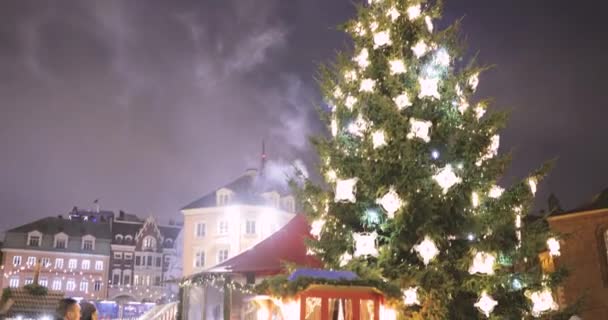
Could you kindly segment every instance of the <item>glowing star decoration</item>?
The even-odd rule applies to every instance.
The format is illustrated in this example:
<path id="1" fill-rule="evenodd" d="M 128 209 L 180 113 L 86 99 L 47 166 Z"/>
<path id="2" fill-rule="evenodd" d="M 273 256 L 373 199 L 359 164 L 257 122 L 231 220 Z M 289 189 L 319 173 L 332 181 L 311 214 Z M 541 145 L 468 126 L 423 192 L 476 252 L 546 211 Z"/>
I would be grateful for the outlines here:
<path id="1" fill-rule="evenodd" d="M 358 99 L 355 97 L 349 95 L 345 100 L 344 104 L 348 109 L 352 111 L 353 108 L 356 103 L 357 103 Z"/>
<path id="2" fill-rule="evenodd" d="M 419 305 L 420 305 L 420 303 L 418 299 L 417 287 L 411 287 L 404 290 L 402 290 L 403 296 L 403 301 L 406 306 Z"/>
<path id="3" fill-rule="evenodd" d="M 376 49 L 384 46 L 391 45 L 392 43 L 390 36 L 390 32 L 387 30 L 383 31 L 381 31 L 374 34 L 373 37 L 374 45 L 374 49 Z"/>
<path id="4" fill-rule="evenodd" d="M 536 194 L 537 188 L 537 179 L 533 177 L 528 179 L 528 183 L 530 188 L 531 193 L 534 195 Z"/>
<path id="5" fill-rule="evenodd" d="M 394 101 L 398 109 L 401 110 L 408 107 L 412 105 L 412 102 L 411 102 L 408 94 L 405 92 L 394 98 Z"/>
<path id="6" fill-rule="evenodd" d="M 479 206 L 480 201 L 479 196 L 477 192 L 473 192 L 472 195 L 471 200 L 472 198 L 472 205 L 475 209 L 476 208 Z"/>
<path id="7" fill-rule="evenodd" d="M 331 133 L 333 137 L 336 137 L 337 135 L 338 129 L 337 120 L 335 117 L 331 119 L 330 128 Z"/>
<path id="8" fill-rule="evenodd" d="M 421 13 L 421 6 L 419 5 L 414 5 L 416 6 L 411 6 L 407 9 L 407 13 L 408 17 L 410 20 L 414 20 L 420 17 Z"/>
<path id="9" fill-rule="evenodd" d="M 546 243 L 549 250 L 550 255 L 553 256 L 559 256 L 561 255 L 560 248 L 561 250 L 559 241 L 555 238 L 551 237 L 553 238 L 549 238 Z"/>
<path id="10" fill-rule="evenodd" d="M 360 36 L 362 37 L 366 35 L 366 31 L 362 24 L 359 21 L 355 27 L 354 31 Z"/>
<path id="11" fill-rule="evenodd" d="M 350 253 L 346 252 L 341 256 L 340 261 L 340 266 L 343 267 L 349 263 L 352 259 L 353 257 Z"/>
<path id="12" fill-rule="evenodd" d="M 385 134 L 383 130 L 378 130 L 373 133 L 372 134 L 372 140 L 373 148 L 376 149 L 386 145 Z"/>
<path id="13" fill-rule="evenodd" d="M 373 92 L 377 81 L 367 78 L 361 81 L 360 90 L 362 92 L 366 92 L 370 93 Z"/>
<path id="14" fill-rule="evenodd" d="M 433 240 L 426 236 L 423 241 L 418 244 L 414 246 L 414 249 L 422 259 L 423 263 L 426 265 L 438 255 L 439 251 Z"/>
<path id="15" fill-rule="evenodd" d="M 498 304 L 499 303 L 495 300 L 484 291 L 481 295 L 477 302 L 474 305 L 479 311 L 487 317 L 489 317 L 492 312 Z"/>
<path id="16" fill-rule="evenodd" d="M 408 139 L 418 138 L 426 142 L 430 142 L 430 137 L 429 133 L 432 126 L 432 122 L 428 121 L 419 120 L 411 117 L 410 122 L 410 131 L 407 135 Z"/>
<path id="17" fill-rule="evenodd" d="M 435 56 L 435 60 L 437 64 L 444 67 L 448 67 L 450 64 L 450 56 L 448 52 L 445 48 L 442 48 L 437 51 Z"/>
<path id="18" fill-rule="evenodd" d="M 472 90 L 475 91 L 479 83 L 479 75 L 480 74 L 476 73 L 469 78 L 468 83 Z"/>
<path id="19" fill-rule="evenodd" d="M 348 202 L 352 203 L 356 202 L 356 185 L 359 179 L 355 178 L 343 180 L 336 180 L 335 202 Z"/>
<path id="20" fill-rule="evenodd" d="M 326 222 L 325 219 L 321 218 L 312 222 L 310 234 L 315 238 L 318 240 L 319 239 L 323 228 Z"/>
<path id="21" fill-rule="evenodd" d="M 390 74 L 393 75 L 402 74 L 406 73 L 406 68 L 404 63 L 403 60 L 399 59 L 394 59 L 396 60 L 392 60 L 389 62 L 390 68 Z"/>
<path id="22" fill-rule="evenodd" d="M 368 50 L 364 48 L 365 49 L 362 49 L 358 55 L 354 57 L 354 61 L 358 64 L 360 68 L 364 69 L 368 67 L 370 63 L 369 60 L 369 54 Z"/>
<path id="23" fill-rule="evenodd" d="M 493 275 L 494 273 L 494 267 L 496 260 L 495 255 L 489 253 L 481 252 L 477 252 L 474 257 L 471 265 L 468 270 L 470 274 L 474 274 L 478 273 L 482 274 Z"/>
<path id="24" fill-rule="evenodd" d="M 553 310 L 557 310 L 559 305 L 554 301 L 552 293 L 550 289 L 547 288 L 542 291 L 537 291 L 530 294 L 530 299 L 533 305 L 532 308 L 532 315 L 536 317 L 540 316 L 544 313 Z"/>
<path id="25" fill-rule="evenodd" d="M 356 71 L 352 70 L 351 70 L 344 72 L 344 79 L 348 82 L 350 83 L 356 80 L 357 79 L 357 75 Z"/>
<path id="26" fill-rule="evenodd" d="M 403 202 L 399 196 L 396 192 L 392 186 L 389 191 L 381 198 L 376 200 L 378 204 L 380 204 L 387 213 L 387 216 L 391 219 L 393 219 L 396 212 L 403 206 Z"/>
<path id="27" fill-rule="evenodd" d="M 435 175 L 433 177 L 436 182 L 442 189 L 444 194 L 446 194 L 450 188 L 456 184 L 460 183 L 462 180 L 461 178 L 457 177 L 453 170 L 452 166 L 448 164 L 443 168 Z"/>
<path id="28" fill-rule="evenodd" d="M 400 13 L 394 6 L 390 8 L 387 14 L 388 17 L 390 17 L 392 22 L 394 22 L 400 17 Z"/>
<path id="29" fill-rule="evenodd" d="M 326 172 L 326 178 L 328 182 L 335 182 L 337 178 L 337 174 L 335 170 L 331 169 Z"/>
<path id="30" fill-rule="evenodd" d="M 488 194 L 489 197 L 492 198 L 496 199 L 500 197 L 501 197 L 504 192 L 504 188 L 501 187 L 496 185 L 493 185 Z"/>
<path id="31" fill-rule="evenodd" d="M 459 112 L 462 114 L 463 114 L 467 111 L 470 106 L 466 98 L 462 97 L 461 97 L 457 103 Z"/>
<path id="32" fill-rule="evenodd" d="M 485 161 L 494 157 L 498 154 L 498 150 L 500 145 L 500 136 L 498 135 L 494 135 L 490 140 L 490 144 L 487 149 L 485 154 L 483 154 L 479 160 L 475 164 L 480 167 L 484 160 Z"/>
<path id="33" fill-rule="evenodd" d="M 426 54 L 428 50 L 428 48 L 427 44 L 423 41 L 421 39 L 414 47 L 413 45 L 412 50 L 416 57 L 419 58 Z"/>
<path id="34" fill-rule="evenodd" d="M 377 233 L 375 231 L 371 233 L 354 233 L 353 237 L 355 241 L 355 248 L 354 257 L 368 256 L 372 256 L 374 257 L 378 256 L 378 250 L 376 246 Z"/>
<path id="35" fill-rule="evenodd" d="M 420 98 L 429 97 L 433 98 L 440 99 L 440 93 L 438 92 L 438 88 L 439 78 L 424 78 L 420 77 L 418 80 L 420 85 L 420 91 L 418 97 Z"/>
<path id="36" fill-rule="evenodd" d="M 363 119 L 361 115 L 359 115 L 357 119 L 354 122 L 350 123 L 347 129 L 349 133 L 355 136 L 362 137 L 364 133 L 367 129 L 368 125 L 367 121 Z"/>
<path id="37" fill-rule="evenodd" d="M 433 24 L 432 20 L 430 16 L 425 16 L 425 22 L 428 30 L 431 34 L 433 31 Z"/>
<path id="38" fill-rule="evenodd" d="M 480 104 L 478 104 L 474 111 L 478 120 L 479 120 L 485 115 L 486 111 L 486 109 Z"/>
<path id="39" fill-rule="evenodd" d="M 344 96 L 343 92 L 342 91 L 339 87 L 336 87 L 333 93 L 334 98 L 338 99 L 342 99 Z"/>

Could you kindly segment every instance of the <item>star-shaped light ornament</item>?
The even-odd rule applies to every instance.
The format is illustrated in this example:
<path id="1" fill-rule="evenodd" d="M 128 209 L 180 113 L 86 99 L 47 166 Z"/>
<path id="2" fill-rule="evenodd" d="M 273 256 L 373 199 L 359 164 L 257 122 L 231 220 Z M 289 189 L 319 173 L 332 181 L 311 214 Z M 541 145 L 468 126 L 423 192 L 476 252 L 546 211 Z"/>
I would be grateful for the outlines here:
<path id="1" fill-rule="evenodd" d="M 420 91 L 418 97 L 420 98 L 429 97 L 437 99 L 440 99 L 440 94 L 438 90 L 439 84 L 439 78 L 433 77 L 429 78 L 423 77 L 419 77 Z"/>
<path id="2" fill-rule="evenodd" d="M 387 212 L 387 216 L 391 219 L 395 218 L 394 217 L 396 212 L 403 206 L 403 202 L 399 196 L 396 192 L 392 186 L 389 191 L 381 198 L 377 199 L 377 203 L 381 205 L 383 209 Z"/>
<path id="3" fill-rule="evenodd" d="M 418 138 L 426 142 L 430 142 L 430 130 L 432 126 L 432 122 L 428 121 L 419 120 L 411 117 L 410 122 L 410 131 L 407 135 L 408 139 Z"/>
<path id="4" fill-rule="evenodd" d="M 436 182 L 442 189 L 444 194 L 446 194 L 452 186 L 461 182 L 463 180 L 455 174 L 452 166 L 448 164 L 443 168 L 439 172 L 432 177 Z"/>
<path id="5" fill-rule="evenodd" d="M 470 106 L 468 101 L 467 101 L 465 97 L 460 97 L 458 101 L 456 102 L 455 102 L 457 106 L 460 113 L 463 114 L 468 110 Z"/>
<path id="6" fill-rule="evenodd" d="M 414 249 L 422 259 L 423 263 L 426 265 L 438 255 L 439 251 L 433 240 L 426 236 L 423 241 L 418 244 L 414 246 Z"/>
<path id="7" fill-rule="evenodd" d="M 374 23 L 373 21 L 370 25 L 370 29 L 373 33 L 374 32 L 376 31 L 378 27 L 378 23 L 374 21 Z"/>
<path id="8" fill-rule="evenodd" d="M 410 20 L 414 20 L 420 17 L 421 13 L 421 7 L 418 3 L 418 5 L 411 6 L 407 9 L 407 13 L 408 17 Z"/>
<path id="9" fill-rule="evenodd" d="M 392 75 L 403 74 L 407 71 L 404 63 L 402 59 L 395 59 L 390 61 L 389 60 L 390 70 L 390 74 Z"/>
<path id="10" fill-rule="evenodd" d="M 533 177 L 532 177 L 528 179 L 528 182 L 532 195 L 535 195 L 537 190 L 537 179 Z"/>
<path id="11" fill-rule="evenodd" d="M 345 96 L 344 95 L 340 87 L 336 87 L 334 90 L 333 95 L 335 99 L 341 99 Z"/>
<path id="12" fill-rule="evenodd" d="M 405 92 L 394 98 L 394 101 L 399 111 L 400 110 L 401 110 L 408 107 L 412 105 L 412 103 L 407 92 Z"/>
<path id="13" fill-rule="evenodd" d="M 372 140 L 373 148 L 376 149 L 382 147 L 386 145 L 386 141 L 385 132 L 382 130 L 378 130 L 372 133 Z"/>
<path id="14" fill-rule="evenodd" d="M 335 170 L 331 169 L 326 172 L 326 178 L 328 182 L 335 182 L 337 178 L 337 174 Z"/>
<path id="15" fill-rule="evenodd" d="M 353 256 L 348 252 L 346 252 L 341 256 L 340 261 L 340 266 L 343 267 L 347 265 L 351 260 L 352 262 Z"/>
<path id="16" fill-rule="evenodd" d="M 558 309 L 558 306 L 554 299 L 551 291 L 549 288 L 545 288 L 545 289 L 541 291 L 537 291 L 530 294 L 530 299 L 533 305 L 531 312 L 534 317 L 540 317 L 543 313 Z"/>
<path id="17" fill-rule="evenodd" d="M 552 237 L 548 239 L 546 243 L 549 250 L 550 255 L 553 256 L 560 256 L 561 254 L 560 249 L 561 249 L 559 241 L 556 238 Z"/>
<path id="18" fill-rule="evenodd" d="M 387 16 L 390 17 L 392 22 L 394 22 L 400 17 L 400 13 L 394 6 L 390 8 L 387 13 Z"/>
<path id="19" fill-rule="evenodd" d="M 376 244 L 377 234 L 375 231 L 371 233 L 354 233 L 353 237 L 355 241 L 355 249 L 354 256 L 357 257 L 365 256 L 369 256 L 378 257 L 378 250 Z"/>
<path id="20" fill-rule="evenodd" d="M 321 218 L 316 220 L 311 223 L 311 229 L 310 234 L 315 238 L 318 240 L 319 240 L 323 228 L 326 222 L 325 219 Z"/>
<path id="21" fill-rule="evenodd" d="M 360 91 L 363 92 L 372 93 L 374 90 L 376 83 L 376 81 L 372 79 L 366 78 L 367 79 L 363 79 L 360 86 Z"/>
<path id="22" fill-rule="evenodd" d="M 468 83 L 472 90 L 474 91 L 476 90 L 479 83 L 479 75 L 478 73 L 471 75 L 468 81 Z"/>
<path id="23" fill-rule="evenodd" d="M 354 107 L 358 100 L 357 98 L 349 95 L 349 96 L 346 97 L 344 104 L 347 108 L 348 110 L 352 111 Z"/>
<path id="24" fill-rule="evenodd" d="M 358 55 L 354 57 L 354 61 L 357 63 L 360 68 L 364 69 L 368 67 L 370 63 L 369 60 L 369 53 L 367 49 L 365 48 L 361 50 Z"/>
<path id="25" fill-rule="evenodd" d="M 419 305 L 420 305 L 420 302 L 418 298 L 418 287 L 409 287 L 409 288 L 402 290 L 403 296 L 403 301 L 406 306 Z"/>
<path id="26" fill-rule="evenodd" d="M 358 181 L 358 178 L 350 178 L 352 179 L 338 180 L 336 181 L 335 202 L 345 202 L 356 203 L 356 185 Z"/>
<path id="27" fill-rule="evenodd" d="M 356 71 L 352 70 L 349 70 L 344 73 L 344 79 L 348 82 L 350 83 L 356 80 L 357 79 L 357 75 Z"/>
<path id="28" fill-rule="evenodd" d="M 356 120 L 350 123 L 347 129 L 349 133 L 353 135 L 358 137 L 362 137 L 365 131 L 367 130 L 368 126 L 368 122 L 360 115 L 359 115 Z"/>
<path id="29" fill-rule="evenodd" d="M 504 192 L 504 188 L 501 187 L 496 185 L 493 185 L 488 194 L 489 197 L 492 198 L 496 199 L 501 197 Z"/>
<path id="30" fill-rule="evenodd" d="M 474 305 L 479 311 L 487 317 L 489 317 L 492 312 L 498 304 L 499 303 L 495 300 L 489 295 L 484 291 L 481 295 L 477 302 Z"/>
<path id="31" fill-rule="evenodd" d="M 428 52 L 428 48 L 427 44 L 423 41 L 422 40 L 418 42 L 412 48 L 412 50 L 414 54 L 417 58 L 420 58 Z"/>
<path id="32" fill-rule="evenodd" d="M 474 257 L 471 265 L 468 270 L 470 274 L 474 274 L 478 273 L 482 274 L 493 275 L 494 273 L 494 266 L 496 261 L 496 257 L 494 254 L 483 252 L 477 252 Z"/>
<path id="33" fill-rule="evenodd" d="M 480 104 L 478 104 L 474 111 L 478 120 L 479 120 L 485 115 L 486 111 L 486 109 Z"/>
<path id="34" fill-rule="evenodd" d="M 377 49 L 381 47 L 387 46 L 392 44 L 392 42 L 390 36 L 390 31 L 386 30 L 385 31 L 381 31 L 374 34 L 373 37 L 374 45 L 374 49 Z"/>
<path id="35" fill-rule="evenodd" d="M 362 37 L 366 35 L 366 31 L 363 25 L 360 22 L 355 26 L 354 31 L 355 33 Z"/>
<path id="36" fill-rule="evenodd" d="M 427 28 L 427 30 L 431 33 L 432 33 L 434 28 L 432 20 L 430 16 L 425 16 L 425 21 Z"/>
<path id="37" fill-rule="evenodd" d="M 448 67 L 450 64 L 450 60 L 451 60 L 450 56 L 448 52 L 445 48 L 441 48 L 436 52 L 435 57 L 435 63 L 443 67 Z"/>

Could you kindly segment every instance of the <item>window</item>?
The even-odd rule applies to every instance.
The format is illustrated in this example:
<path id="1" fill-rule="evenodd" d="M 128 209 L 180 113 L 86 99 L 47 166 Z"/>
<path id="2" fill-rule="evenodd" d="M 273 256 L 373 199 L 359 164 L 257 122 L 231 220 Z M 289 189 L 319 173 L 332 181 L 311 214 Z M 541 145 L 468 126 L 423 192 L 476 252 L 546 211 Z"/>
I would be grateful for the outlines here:
<path id="1" fill-rule="evenodd" d="M 133 254 L 131 253 L 124 253 L 124 260 L 132 260 L 133 258 Z"/>
<path id="2" fill-rule="evenodd" d="M 50 260 L 51 259 L 46 257 L 41 259 L 41 266 L 45 268 L 46 268 L 50 267 L 51 263 Z"/>
<path id="3" fill-rule="evenodd" d="M 121 234 L 117 234 L 115 237 L 116 242 L 122 242 L 123 240 L 123 236 Z"/>
<path id="4" fill-rule="evenodd" d="M 95 263 L 95 270 L 100 271 L 104 270 L 103 269 L 103 261 L 99 260 L 98 259 Z"/>
<path id="5" fill-rule="evenodd" d="M 128 236 L 125 236 L 124 240 L 127 244 L 128 243 L 132 242 L 133 238 L 131 235 L 126 235 Z"/>
<path id="6" fill-rule="evenodd" d="M 19 286 L 19 282 L 20 282 L 18 277 L 12 277 L 9 282 L 9 287 L 14 288 L 18 288 Z"/>
<path id="7" fill-rule="evenodd" d="M 63 269 L 64 263 L 64 259 L 62 258 L 57 258 L 55 261 L 55 269 Z"/>
<path id="8" fill-rule="evenodd" d="M 34 266 L 36 263 L 36 258 L 34 257 L 28 257 L 27 262 L 27 266 Z"/>
<path id="9" fill-rule="evenodd" d="M 224 189 L 220 189 L 222 190 L 218 190 L 216 195 L 217 201 L 217 205 L 219 206 L 223 206 L 229 204 L 230 202 L 232 192 L 230 190 Z"/>
<path id="10" fill-rule="evenodd" d="M 141 265 L 141 256 L 137 255 L 136 254 L 135 261 L 135 265 L 137 266 Z"/>
<path id="11" fill-rule="evenodd" d="M 76 288 L 76 284 L 74 279 L 69 279 L 66 284 L 66 291 L 74 291 Z"/>
<path id="12" fill-rule="evenodd" d="M 52 285 L 52 290 L 58 291 L 62 290 L 62 281 L 59 279 L 54 279 Z"/>
<path id="13" fill-rule="evenodd" d="M 89 270 L 90 268 L 90 260 L 82 260 L 81 267 L 82 270 Z"/>
<path id="14" fill-rule="evenodd" d="M 97 291 L 101 291 L 102 285 L 102 281 L 98 280 L 97 279 L 94 283 L 94 291 L 99 292 Z"/>
<path id="15" fill-rule="evenodd" d="M 113 256 L 114 258 L 114 260 L 122 260 L 122 252 L 114 252 Z"/>
<path id="16" fill-rule="evenodd" d="M 248 220 L 247 222 L 246 220 L 246 234 L 251 235 L 257 234 L 256 233 L 256 222 L 252 220 Z"/>
<path id="17" fill-rule="evenodd" d="M 198 238 L 200 238 L 205 237 L 206 233 L 206 224 L 201 222 L 200 222 L 196 224 L 195 232 L 195 236 Z"/>
<path id="18" fill-rule="evenodd" d="M 28 285 L 33 284 L 33 278 L 29 277 L 25 279 L 24 284 L 24 285 Z"/>
<path id="19" fill-rule="evenodd" d="M 130 276 L 129 274 L 125 274 L 124 276 L 123 274 L 123 284 L 126 285 L 130 285 Z"/>
<path id="20" fill-rule="evenodd" d="M 295 201 L 293 197 L 291 196 L 287 196 L 282 199 L 283 205 L 283 209 L 288 212 L 293 213 L 295 212 Z"/>
<path id="21" fill-rule="evenodd" d="M 160 276 L 156 276 L 154 280 L 154 285 L 156 286 L 160 286 L 161 282 L 161 278 Z"/>
<path id="22" fill-rule="evenodd" d="M 169 256 L 165 256 L 164 260 L 165 264 L 166 265 L 168 266 L 171 262 L 171 257 Z"/>
<path id="23" fill-rule="evenodd" d="M 65 249 L 66 247 L 66 243 L 65 239 L 57 239 L 55 243 L 55 248 L 60 249 Z"/>
<path id="24" fill-rule="evenodd" d="M 44 287 L 48 287 L 48 280 L 45 278 L 41 278 L 39 281 L 39 285 Z"/>
<path id="25" fill-rule="evenodd" d="M 18 266 L 21 265 L 22 257 L 20 256 L 13 256 L 13 264 L 14 266 Z"/>
<path id="26" fill-rule="evenodd" d="M 162 258 L 160 257 L 156 257 L 156 267 L 161 267 L 162 262 Z"/>
<path id="27" fill-rule="evenodd" d="M 65 249 L 67 248 L 68 236 L 64 233 L 58 233 L 60 234 L 56 234 L 54 238 L 54 247 L 58 249 Z"/>
<path id="28" fill-rule="evenodd" d="M 30 234 L 28 240 L 28 246 L 38 247 L 41 246 L 41 235 L 35 234 Z"/>
<path id="29" fill-rule="evenodd" d="M 112 284 L 115 285 L 119 285 L 120 283 L 121 274 L 121 270 L 117 269 L 114 269 L 112 273 Z"/>
<path id="30" fill-rule="evenodd" d="M 134 275 L 134 285 L 136 286 L 140 285 L 140 277 L 138 275 Z"/>
<path id="31" fill-rule="evenodd" d="M 76 269 L 77 267 L 77 259 L 69 259 L 68 264 L 68 269 Z"/>
<path id="32" fill-rule="evenodd" d="M 155 250 L 156 248 L 156 240 L 155 238 L 151 236 L 148 236 L 144 238 L 143 247 L 144 249 L 151 250 Z"/>
<path id="33" fill-rule="evenodd" d="M 227 249 L 223 249 L 218 251 L 218 263 L 220 263 L 226 260 L 227 260 L 228 256 L 228 251 Z"/>
<path id="34" fill-rule="evenodd" d="M 197 251 L 194 263 L 194 265 L 196 268 L 200 268 L 205 266 L 205 252 L 203 251 Z"/>
<path id="35" fill-rule="evenodd" d="M 218 225 L 218 234 L 223 235 L 229 234 L 228 233 L 228 221 L 220 221 Z"/>
<path id="36" fill-rule="evenodd" d="M 83 250 L 92 251 L 93 249 L 93 241 L 91 240 L 84 240 L 83 243 Z"/>
<path id="37" fill-rule="evenodd" d="M 80 284 L 80 291 L 83 292 L 88 292 L 88 281 L 81 281 Z"/>
<path id="38" fill-rule="evenodd" d="M 147 266 L 152 266 L 152 256 L 147 256 Z"/>

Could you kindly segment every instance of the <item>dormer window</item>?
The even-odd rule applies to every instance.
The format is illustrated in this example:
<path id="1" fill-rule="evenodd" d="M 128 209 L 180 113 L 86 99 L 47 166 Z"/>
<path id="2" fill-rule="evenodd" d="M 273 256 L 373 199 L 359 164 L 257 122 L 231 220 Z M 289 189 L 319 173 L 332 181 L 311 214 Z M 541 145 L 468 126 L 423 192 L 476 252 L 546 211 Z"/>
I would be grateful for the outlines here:
<path id="1" fill-rule="evenodd" d="M 82 238 L 82 250 L 89 251 L 91 251 L 95 250 L 95 237 L 94 237 L 90 235 L 87 235 Z"/>
<path id="2" fill-rule="evenodd" d="M 273 191 L 271 192 L 265 193 L 262 195 L 270 204 L 272 206 L 276 208 L 280 208 L 280 196 L 277 192 Z"/>
<path id="3" fill-rule="evenodd" d="M 124 241 L 127 243 L 131 243 L 133 241 L 133 237 L 131 235 L 127 235 L 124 237 Z"/>
<path id="4" fill-rule="evenodd" d="M 291 213 L 295 213 L 295 200 L 293 196 L 286 196 L 281 199 L 283 211 L 284 210 Z"/>
<path id="5" fill-rule="evenodd" d="M 33 231 L 29 233 L 28 234 L 27 245 L 33 247 L 40 247 L 42 244 L 42 233 L 41 233 L 38 231 Z"/>
<path id="6" fill-rule="evenodd" d="M 67 234 L 63 233 L 59 233 L 54 236 L 54 248 L 59 249 L 65 249 L 67 248 L 68 238 Z"/>
<path id="7" fill-rule="evenodd" d="M 148 236 L 144 238 L 143 244 L 143 248 L 146 250 L 155 250 L 156 248 L 156 240 L 155 238 L 151 236 Z"/>
<path id="8" fill-rule="evenodd" d="M 121 243 L 123 240 L 123 236 L 121 234 L 117 234 L 115 237 L 115 241 L 119 243 Z"/>
<path id="9" fill-rule="evenodd" d="M 216 192 L 217 201 L 217 205 L 219 206 L 223 206 L 228 205 L 231 201 L 231 197 L 232 199 L 233 192 L 227 189 L 221 189 Z"/>

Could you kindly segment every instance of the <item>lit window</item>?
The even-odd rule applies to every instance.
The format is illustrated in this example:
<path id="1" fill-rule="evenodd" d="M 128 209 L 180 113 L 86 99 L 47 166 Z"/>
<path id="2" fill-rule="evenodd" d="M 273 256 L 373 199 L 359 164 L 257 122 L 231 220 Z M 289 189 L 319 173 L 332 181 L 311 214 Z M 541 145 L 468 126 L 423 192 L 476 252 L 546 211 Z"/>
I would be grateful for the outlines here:
<path id="1" fill-rule="evenodd" d="M 220 221 L 218 225 L 218 234 L 223 235 L 229 234 L 228 233 L 228 221 Z"/>
<path id="2" fill-rule="evenodd" d="M 68 269 L 76 269 L 77 267 L 77 259 L 69 259 L 68 264 Z"/>
<path id="3" fill-rule="evenodd" d="M 129 275 L 125 270 L 125 274 L 123 276 L 123 285 L 130 285 L 130 281 L 131 281 L 130 277 L 130 273 Z"/>
<path id="4" fill-rule="evenodd" d="M 198 251 L 196 254 L 195 263 L 194 263 L 196 268 L 199 268 L 204 267 L 205 263 L 205 252 L 203 251 Z"/>
<path id="5" fill-rule="evenodd" d="M 21 265 L 22 257 L 20 256 L 13 256 L 13 264 L 14 266 L 18 266 Z"/>
<path id="6" fill-rule="evenodd" d="M 123 236 L 119 234 L 118 233 L 115 237 L 116 242 L 122 242 L 123 240 Z"/>
<path id="7" fill-rule="evenodd" d="M 140 285 L 140 279 L 139 275 L 135 274 L 137 275 L 134 275 L 134 285 L 136 286 Z"/>
<path id="8" fill-rule="evenodd" d="M 33 284 L 33 278 L 29 277 L 25 279 L 24 283 L 25 285 L 29 285 Z"/>
<path id="9" fill-rule="evenodd" d="M 156 240 L 151 236 L 147 236 L 144 240 L 143 245 L 144 249 L 153 250 L 157 249 L 156 248 Z"/>
<path id="10" fill-rule="evenodd" d="M 132 260 L 133 258 L 133 254 L 131 253 L 124 253 L 124 260 Z"/>
<path id="11" fill-rule="evenodd" d="M 27 262 L 27 266 L 34 266 L 36 263 L 36 258 L 34 257 L 28 257 Z"/>
<path id="12" fill-rule="evenodd" d="M 204 223 L 197 223 L 196 225 L 195 234 L 197 238 L 200 238 L 205 237 L 206 233 L 206 224 Z"/>
<path id="13" fill-rule="evenodd" d="M 41 259 L 41 266 L 45 268 L 50 267 L 51 263 L 50 260 L 51 259 L 46 257 Z"/>
<path id="14" fill-rule="evenodd" d="M 39 285 L 43 287 L 48 287 L 48 280 L 45 278 L 41 278 L 39 281 Z"/>
<path id="15" fill-rule="evenodd" d="M 76 288 L 75 280 L 73 279 L 69 279 L 66 284 L 66 291 L 74 291 Z"/>
<path id="16" fill-rule="evenodd" d="M 66 234 L 64 233 L 58 233 L 60 234 L 56 234 L 54 238 L 54 247 L 58 249 L 66 249 L 67 247 L 68 238 Z"/>
<path id="17" fill-rule="evenodd" d="M 112 284 L 117 285 L 119 285 L 120 284 L 121 272 L 119 269 L 115 269 L 114 271 L 113 269 Z"/>
<path id="18" fill-rule="evenodd" d="M 9 282 L 9 286 L 12 288 L 18 288 L 19 286 L 19 282 L 20 282 L 18 277 L 15 277 L 11 278 Z"/>
<path id="19" fill-rule="evenodd" d="M 91 251 L 94 249 L 94 244 L 93 240 L 83 240 L 83 245 L 82 249 L 84 250 Z"/>
<path id="20" fill-rule="evenodd" d="M 62 281 L 59 279 L 54 279 L 52 285 L 52 290 L 58 291 L 62 290 Z"/>
<path id="21" fill-rule="evenodd" d="M 41 242 L 41 237 L 37 235 L 30 235 L 28 243 L 29 246 L 38 247 L 40 246 Z"/>
<path id="22" fill-rule="evenodd" d="M 256 222 L 252 220 L 248 220 L 247 222 L 246 220 L 246 234 L 252 235 L 256 234 Z"/>
<path id="23" fill-rule="evenodd" d="M 100 271 L 104 270 L 103 269 L 103 261 L 97 260 L 95 263 L 95 270 Z"/>
<path id="24" fill-rule="evenodd" d="M 114 260 L 122 260 L 122 252 L 114 252 Z"/>
<path id="25" fill-rule="evenodd" d="M 80 291 L 83 292 L 88 292 L 88 281 L 81 281 L 80 286 Z"/>
<path id="26" fill-rule="evenodd" d="M 94 291 L 101 291 L 102 285 L 102 281 L 96 280 L 94 283 Z"/>
<path id="27" fill-rule="evenodd" d="M 89 270 L 90 268 L 90 260 L 82 260 L 81 265 L 81 269 L 84 270 Z"/>
<path id="28" fill-rule="evenodd" d="M 55 269 L 63 269 L 64 263 L 64 259 L 60 258 L 57 258 L 55 261 Z"/>
<path id="29" fill-rule="evenodd" d="M 223 249 L 218 251 L 218 263 L 220 263 L 228 259 L 228 251 L 227 249 Z"/>

